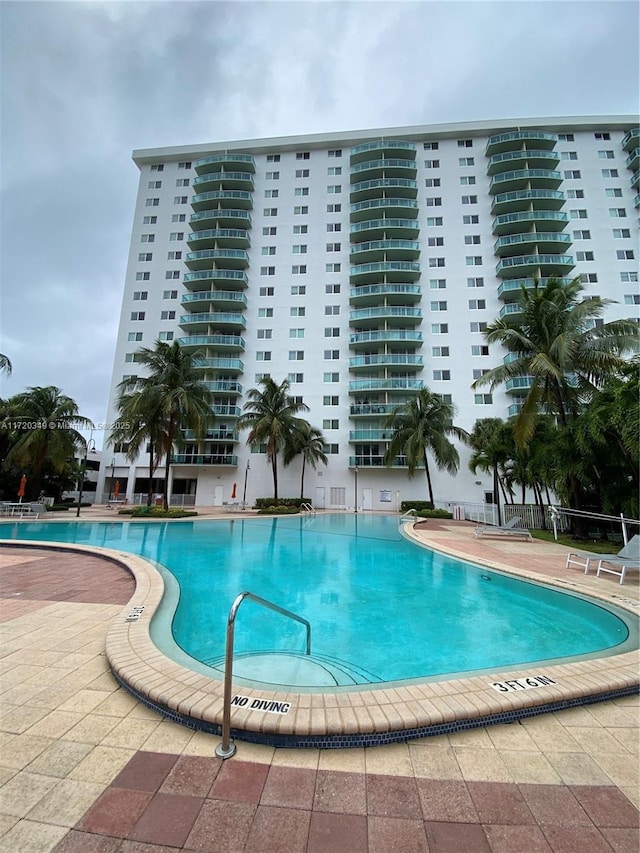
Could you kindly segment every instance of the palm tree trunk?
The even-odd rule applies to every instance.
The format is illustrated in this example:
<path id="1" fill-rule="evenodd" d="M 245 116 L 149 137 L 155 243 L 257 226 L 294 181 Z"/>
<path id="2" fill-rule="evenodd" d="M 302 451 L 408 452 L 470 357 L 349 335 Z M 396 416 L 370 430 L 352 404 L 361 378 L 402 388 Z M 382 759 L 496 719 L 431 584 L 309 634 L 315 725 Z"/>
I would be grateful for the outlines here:
<path id="1" fill-rule="evenodd" d="M 428 487 L 429 499 L 433 509 L 434 507 L 434 500 L 433 493 L 432 484 L 429 466 L 426 452 L 425 450 L 424 455 L 425 470 Z"/>
<path id="2" fill-rule="evenodd" d="M 303 500 L 304 490 L 304 478 L 305 472 L 306 458 L 303 453 L 302 471 L 301 474 L 301 491 L 300 498 L 301 502 Z"/>
<path id="3" fill-rule="evenodd" d="M 149 476 L 148 485 L 147 502 L 147 506 L 151 506 L 153 501 L 152 490 L 152 482 L 154 467 L 153 463 L 154 457 L 154 448 L 153 439 L 151 439 L 149 445 Z"/>
<path id="4" fill-rule="evenodd" d="M 494 501 L 496 505 L 497 511 L 497 520 L 498 526 L 502 526 L 502 517 L 500 501 L 499 485 L 498 470 L 497 465 L 493 465 L 493 487 Z"/>
<path id="5" fill-rule="evenodd" d="M 277 463 L 277 455 L 273 453 L 271 460 L 273 476 L 274 488 L 274 501 L 277 506 L 278 500 L 278 486 Z"/>
<path id="6" fill-rule="evenodd" d="M 163 504 L 165 512 L 167 512 L 169 508 L 169 480 L 174 436 L 175 432 L 176 417 L 173 413 L 170 417 L 167 433 L 167 442 L 165 466 L 165 472 L 163 488 Z"/>

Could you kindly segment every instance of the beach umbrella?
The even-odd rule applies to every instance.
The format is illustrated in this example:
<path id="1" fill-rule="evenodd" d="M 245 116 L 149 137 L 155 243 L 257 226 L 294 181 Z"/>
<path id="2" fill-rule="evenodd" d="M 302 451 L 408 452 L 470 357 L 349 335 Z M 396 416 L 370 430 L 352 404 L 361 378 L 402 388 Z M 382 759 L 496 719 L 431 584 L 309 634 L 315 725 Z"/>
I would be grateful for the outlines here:
<path id="1" fill-rule="evenodd" d="M 28 479 L 24 473 L 21 478 L 19 488 L 17 493 L 20 503 L 21 503 L 25 495 L 26 484 Z"/>
<path id="2" fill-rule="evenodd" d="M 120 485 L 119 480 L 116 480 L 114 486 L 114 499 L 118 499 L 118 498 L 120 491 Z"/>
<path id="3" fill-rule="evenodd" d="M 236 498 L 237 485 L 235 482 L 233 485 L 232 495 L 231 493 L 231 498 L 234 499 Z"/>

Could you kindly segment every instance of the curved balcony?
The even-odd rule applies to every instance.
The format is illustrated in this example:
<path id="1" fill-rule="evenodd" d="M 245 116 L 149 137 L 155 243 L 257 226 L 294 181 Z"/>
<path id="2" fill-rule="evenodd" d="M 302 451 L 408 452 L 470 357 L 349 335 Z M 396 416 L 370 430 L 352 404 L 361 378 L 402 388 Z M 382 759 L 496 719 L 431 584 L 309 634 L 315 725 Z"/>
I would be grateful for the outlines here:
<path id="1" fill-rule="evenodd" d="M 382 239 L 388 237 L 407 239 L 415 238 L 420 234 L 420 222 L 416 219 L 386 218 L 361 221 L 353 223 L 350 227 L 350 234 L 352 242 L 357 242 L 361 239 L 368 240 L 378 238 Z"/>
<path id="2" fill-rule="evenodd" d="M 637 170 L 631 179 L 631 186 L 634 190 L 635 189 L 637 188 L 640 182 L 640 170 Z"/>
<path id="3" fill-rule="evenodd" d="M 395 410 L 398 405 L 387 403 L 357 403 L 350 406 L 350 416 L 355 417 L 390 416 Z"/>
<path id="4" fill-rule="evenodd" d="M 402 177 L 415 176 L 417 168 L 415 160 L 408 159 L 388 158 L 383 158 L 358 163 L 350 168 L 351 177 L 351 181 L 356 181 L 364 177 L 368 178 L 381 177 Z"/>
<path id="5" fill-rule="evenodd" d="M 513 150 L 519 147 L 539 149 L 553 149 L 558 141 L 558 134 L 532 130 L 520 131 L 512 131 L 493 135 L 488 139 L 485 152 L 487 156 L 492 156 L 498 153 L 509 150 Z"/>
<path id="6" fill-rule="evenodd" d="M 246 268 L 249 264 L 249 257 L 247 251 L 240 249 L 235 249 L 206 249 L 188 253 L 186 254 L 185 262 L 189 270 L 200 270 L 210 266 L 212 261 L 217 262 L 223 261 L 227 268 L 239 269 Z"/>
<path id="7" fill-rule="evenodd" d="M 207 313 L 194 313 L 181 316 L 179 322 L 179 327 L 187 329 L 192 329 L 196 331 L 209 332 L 212 325 L 216 330 L 231 329 L 244 329 L 246 325 L 245 317 L 241 314 L 226 312 L 209 312 Z"/>
<path id="8" fill-rule="evenodd" d="M 491 176 L 504 171 L 510 168 L 554 168 L 560 161 L 560 156 L 558 152 L 532 149 L 520 149 L 516 151 L 508 151 L 494 155 L 490 159 L 487 172 Z"/>
<path id="9" fill-rule="evenodd" d="M 395 197 L 417 198 L 417 181 L 404 178 L 386 177 L 384 178 L 369 180 L 353 184 L 350 189 L 350 201 L 356 202 L 365 198 L 369 198 L 377 194 L 381 195 L 388 190 L 392 190 Z"/>
<path id="10" fill-rule="evenodd" d="M 420 285 L 400 283 L 391 283 L 387 284 L 372 284 L 350 289 L 350 303 L 360 305 L 375 305 L 384 300 L 390 301 L 394 304 L 410 304 L 420 301 L 422 291 Z"/>
<path id="11" fill-rule="evenodd" d="M 243 388 L 241 384 L 235 381 L 223 380 L 203 381 L 204 386 L 209 390 L 218 394 L 222 394 L 241 395 L 243 392 Z"/>
<path id="12" fill-rule="evenodd" d="M 217 171 L 197 177 L 192 181 L 192 186 L 200 192 L 217 188 L 227 190 L 240 190 L 253 191 L 254 187 L 254 181 L 253 174 L 247 172 L 225 171 Z"/>
<path id="13" fill-rule="evenodd" d="M 213 334 L 211 335 L 190 335 L 186 337 L 179 338 L 178 341 L 181 346 L 190 349 L 196 348 L 211 347 L 217 349 L 232 351 L 239 351 L 245 349 L 245 341 L 240 335 Z"/>
<path id="14" fill-rule="evenodd" d="M 541 254 L 564 251 L 573 244 L 571 235 L 558 232 L 529 232 L 521 234 L 514 234 L 501 237 L 494 243 L 494 253 L 500 257 L 518 254 L 523 250 L 534 251 Z"/>
<path id="15" fill-rule="evenodd" d="M 562 184 L 562 175 L 559 171 L 546 169 L 529 168 L 495 174 L 490 183 L 489 192 L 493 194 L 526 189 L 530 187 L 538 189 L 555 189 Z"/>
<path id="16" fill-rule="evenodd" d="M 422 319 L 422 309 L 394 306 L 377 306 L 372 308 L 361 309 L 350 312 L 350 324 L 355 327 L 363 325 L 368 325 L 377 321 L 388 320 L 392 321 L 395 327 L 416 325 L 420 323 Z"/>
<path id="17" fill-rule="evenodd" d="M 419 371 L 424 367 L 423 356 L 418 355 L 391 353 L 382 353 L 380 354 L 370 354 L 349 358 L 349 369 L 354 371 L 365 370 L 369 370 L 379 367 L 401 367 L 405 369 Z"/>
<path id="18" fill-rule="evenodd" d="M 384 330 L 371 330 L 363 332 L 350 334 L 349 341 L 350 347 L 354 349 L 363 348 L 369 348 L 373 344 L 392 343 L 399 343 L 409 346 L 414 346 L 418 347 L 422 345 L 423 339 L 422 332 L 403 330 L 405 329 L 388 329 Z"/>
<path id="19" fill-rule="evenodd" d="M 202 211 L 211 207 L 211 202 L 217 202 L 223 204 L 227 203 L 234 208 L 248 210 L 253 207 L 253 200 L 251 192 L 236 190 L 215 190 L 194 195 L 191 200 L 191 205 L 194 211 Z"/>
<path id="20" fill-rule="evenodd" d="M 521 288 L 532 289 L 536 283 L 533 278 L 514 278 L 502 281 L 497 290 L 497 294 L 500 298 L 510 296 L 516 293 L 520 292 Z M 565 278 L 555 278 L 562 284 L 568 285 L 573 280 L 566 276 Z M 548 278 L 542 278 L 538 280 L 539 287 L 543 287 L 548 283 Z"/>
<path id="21" fill-rule="evenodd" d="M 387 240 L 382 240 L 359 243 L 351 246 L 350 251 L 350 255 L 356 262 L 365 261 L 404 259 L 414 259 L 420 256 L 420 243 L 416 241 L 393 239 Z"/>
<path id="22" fill-rule="evenodd" d="M 638 142 L 640 141 L 640 127 L 634 127 L 629 130 L 625 135 L 622 141 L 622 148 L 627 151 L 630 151 L 638 146 Z"/>
<path id="23" fill-rule="evenodd" d="M 381 276 L 385 276 L 387 280 L 394 281 L 400 281 L 405 280 L 414 281 L 420 277 L 421 270 L 420 263 L 400 261 L 387 261 L 383 262 L 356 265 L 350 267 L 350 278 L 353 283 L 362 282 L 374 282 L 379 281 Z"/>
<path id="24" fill-rule="evenodd" d="M 239 291 L 208 290 L 210 291 L 199 291 L 183 294 L 181 300 L 181 304 L 188 305 L 190 310 L 194 310 L 201 306 L 212 304 L 216 306 L 238 308 L 246 308 L 247 304 L 247 299 L 244 293 Z"/>
<path id="25" fill-rule="evenodd" d="M 189 465 L 226 466 L 237 467 L 238 461 L 237 455 L 217 454 L 195 454 L 177 453 L 172 458 L 173 465 Z"/>
<path id="26" fill-rule="evenodd" d="M 640 148 L 634 148 L 626 159 L 626 166 L 630 169 L 636 169 L 640 161 Z"/>
<path id="27" fill-rule="evenodd" d="M 217 229 L 207 229 L 189 234 L 187 237 L 187 243 L 191 248 L 199 250 L 210 248 L 218 248 L 222 247 L 231 248 L 247 248 L 250 243 L 248 230 L 242 229 L 219 228 Z"/>
<path id="28" fill-rule="evenodd" d="M 533 377 L 529 376 L 523 376 L 519 377 L 515 377 L 510 379 L 505 382 L 505 390 L 510 393 L 519 393 L 524 390 L 528 390 L 532 387 Z"/>
<path id="29" fill-rule="evenodd" d="M 503 259 L 496 265 L 496 274 L 508 277 L 511 270 L 517 275 L 534 275 L 539 271 L 546 276 L 562 275 L 575 266 L 574 260 L 572 256 L 550 254 L 546 255 L 539 255 L 534 255 L 509 257 Z"/>
<path id="30" fill-rule="evenodd" d="M 392 438 L 393 433 L 393 429 L 379 429 L 363 429 L 351 430 L 349 434 L 349 442 L 355 442 L 388 441 Z"/>
<path id="31" fill-rule="evenodd" d="M 495 218 L 493 224 L 493 234 L 501 235 L 521 232 L 523 225 L 528 223 L 544 225 L 545 231 L 562 231 L 569 221 L 569 215 L 563 211 L 535 210 L 501 215 Z"/>
<path id="32" fill-rule="evenodd" d="M 193 163 L 193 167 L 197 175 L 202 175 L 208 172 L 215 172 L 220 171 L 220 166 L 224 167 L 235 168 L 242 171 L 255 173 L 255 163 L 252 155 L 239 153 L 226 153 L 213 155 L 197 160 Z"/>
<path id="33" fill-rule="evenodd" d="M 247 274 L 240 270 L 216 269 L 196 271 L 184 274 L 183 283 L 188 287 L 194 283 L 197 285 L 207 282 L 221 282 L 229 286 L 237 285 L 239 289 L 247 286 L 248 280 Z"/>
<path id="34" fill-rule="evenodd" d="M 517 315 L 522 313 L 522 306 L 518 303 L 507 303 L 500 309 L 499 314 L 499 318 L 502 319 L 507 316 Z"/>
<path id="35" fill-rule="evenodd" d="M 237 406 L 229 404 L 216 403 L 211 407 L 211 411 L 216 415 L 226 417 L 239 417 L 242 413 L 241 409 Z"/>
<path id="36" fill-rule="evenodd" d="M 220 370 L 226 373 L 240 373 L 244 372 L 244 364 L 240 359 L 232 358 L 207 358 L 202 357 L 194 359 L 194 367 L 199 369 L 212 370 Z"/>
<path id="37" fill-rule="evenodd" d="M 350 163 L 353 165 L 359 162 L 363 162 L 369 159 L 369 154 L 374 151 L 383 158 L 393 157 L 399 153 L 402 153 L 405 159 L 415 159 L 416 155 L 416 147 L 414 143 L 402 140 L 377 140 L 379 141 L 366 142 L 351 148 L 350 153 Z"/>
<path id="38" fill-rule="evenodd" d="M 215 226 L 219 221 L 224 225 L 244 227 L 243 226 L 251 227 L 251 216 L 248 210 L 216 208 L 210 209 L 191 214 L 189 221 L 192 228 L 197 231 L 201 229 L 214 230 L 219 230 L 216 228 L 211 229 L 207 226 Z"/>
<path id="39" fill-rule="evenodd" d="M 415 218 L 418 214 L 418 203 L 416 199 L 400 198 L 390 198 L 370 199 L 350 205 L 350 218 L 352 222 L 365 220 L 369 218 L 371 213 L 375 214 L 385 212 L 389 212 L 405 218 Z"/>
<path id="40" fill-rule="evenodd" d="M 542 189 L 531 189 L 521 191 L 500 193 L 494 197 L 491 210 L 493 214 L 501 214 L 528 209 L 541 209 L 558 210 L 565 204 L 566 198 L 562 191 Z"/>
<path id="41" fill-rule="evenodd" d="M 349 382 L 349 393 L 367 392 L 390 391 L 416 392 L 422 390 L 424 386 L 423 381 L 418 379 L 396 378 L 368 378 L 370 379 L 354 380 Z"/>

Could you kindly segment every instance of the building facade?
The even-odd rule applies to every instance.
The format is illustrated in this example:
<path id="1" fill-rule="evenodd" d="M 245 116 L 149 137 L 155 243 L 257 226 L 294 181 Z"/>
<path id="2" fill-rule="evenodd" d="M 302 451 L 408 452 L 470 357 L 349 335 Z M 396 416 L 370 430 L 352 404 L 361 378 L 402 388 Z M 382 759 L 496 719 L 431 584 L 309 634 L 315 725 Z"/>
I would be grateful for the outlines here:
<path id="1" fill-rule="evenodd" d="M 172 464 L 172 503 L 218 505 L 273 494 L 271 471 L 260 448 L 250 448 L 235 426 L 248 392 L 265 376 L 290 381 L 292 394 L 310 407 L 304 416 L 324 434 L 329 464 L 305 471 L 304 493 L 316 506 L 395 510 L 402 499 L 427 498 L 424 474 L 409 479 L 403 458 L 389 469 L 382 464 L 389 439 L 387 416 L 424 385 L 456 404 L 456 425 L 470 430 L 478 418 L 515 415 L 526 391 L 526 380 L 492 391 L 471 389 L 474 380 L 505 357 L 500 347 L 488 346 L 482 333 L 488 323 L 515 310 L 514 300 L 521 286 L 552 276 L 567 280 L 581 274 L 588 294 L 614 300 L 605 319 L 638 317 L 639 130 L 637 116 L 607 116 L 437 125 L 151 149 L 133 152 L 140 175 L 107 419 L 116 420 L 117 383 L 136 373 L 136 349 L 175 339 L 198 354 L 203 378 L 215 394 L 214 419 L 204 442 L 187 435 Z M 148 458 L 144 454 L 132 465 L 118 447 L 105 446 L 99 492 L 106 497 L 116 480 L 130 501 L 148 490 Z M 491 488 L 490 478 L 468 471 L 468 453 L 461 447 L 461 467 L 455 479 L 432 468 L 436 500 L 483 502 Z M 279 468 L 280 496 L 300 495 L 301 464 Z"/>

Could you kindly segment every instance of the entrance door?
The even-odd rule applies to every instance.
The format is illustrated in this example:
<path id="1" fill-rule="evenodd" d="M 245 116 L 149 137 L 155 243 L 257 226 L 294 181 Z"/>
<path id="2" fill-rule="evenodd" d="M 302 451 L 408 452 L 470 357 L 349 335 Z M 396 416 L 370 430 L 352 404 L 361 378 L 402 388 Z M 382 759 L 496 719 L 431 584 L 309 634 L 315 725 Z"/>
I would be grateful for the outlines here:
<path id="1" fill-rule="evenodd" d="M 223 485 L 215 485 L 213 493 L 213 506 L 222 506 L 223 502 Z"/>
<path id="2" fill-rule="evenodd" d="M 372 488 L 364 488 L 362 491 L 362 510 L 372 510 Z"/>
<path id="3" fill-rule="evenodd" d="M 315 508 L 320 509 L 325 509 L 325 487 L 321 486 L 316 486 L 315 491 Z"/>

